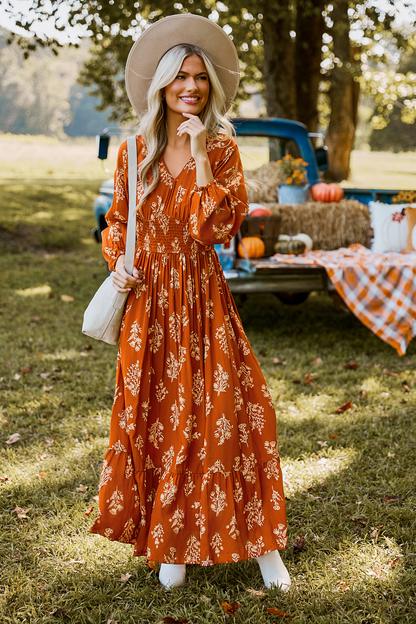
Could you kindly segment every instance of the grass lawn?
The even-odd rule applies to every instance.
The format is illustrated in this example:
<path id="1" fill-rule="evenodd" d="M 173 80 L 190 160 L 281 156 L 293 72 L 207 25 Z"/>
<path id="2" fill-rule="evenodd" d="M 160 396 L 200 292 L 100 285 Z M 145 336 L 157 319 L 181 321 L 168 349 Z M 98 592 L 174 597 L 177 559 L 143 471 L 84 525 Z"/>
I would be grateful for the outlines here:
<path id="1" fill-rule="evenodd" d="M 0 621 L 9 624 L 66 622 L 100 624 L 160 623 L 169 618 L 194 624 L 224 622 L 229 619 L 220 604 L 224 601 L 241 604 L 231 623 L 278 624 L 285 619 L 266 610 L 273 607 L 291 615 L 294 623 L 342 624 L 409 623 L 416 621 L 415 431 L 416 343 L 410 345 L 407 355 L 402 357 L 368 331 L 353 315 L 336 308 L 326 296 L 312 296 L 300 307 L 286 307 L 270 294 L 237 302 L 249 338 L 262 367 L 274 400 L 287 499 L 290 547 L 282 554 L 294 581 L 289 594 L 265 590 L 262 597 L 246 591 L 263 589 L 261 577 L 256 561 L 210 567 L 188 566 L 188 584 L 168 594 L 142 558 L 132 558 L 130 546 L 111 542 L 88 531 L 97 510 L 97 493 L 102 460 L 106 449 L 115 377 L 116 348 L 84 338 L 80 330 L 84 308 L 107 272 L 99 249 L 89 234 L 94 222 L 91 206 L 100 181 L 88 180 L 20 183 L 18 175 L 0 185 L 2 216 L 0 235 L 0 335 Z M 353 408 L 337 415 L 335 408 L 351 400 Z M 21 437 L 11 445 L 6 443 L 14 433 Z M 317 376 L 312 383 L 305 383 L 308 372 Z M 303 535 L 303 548 L 296 547 Z"/>

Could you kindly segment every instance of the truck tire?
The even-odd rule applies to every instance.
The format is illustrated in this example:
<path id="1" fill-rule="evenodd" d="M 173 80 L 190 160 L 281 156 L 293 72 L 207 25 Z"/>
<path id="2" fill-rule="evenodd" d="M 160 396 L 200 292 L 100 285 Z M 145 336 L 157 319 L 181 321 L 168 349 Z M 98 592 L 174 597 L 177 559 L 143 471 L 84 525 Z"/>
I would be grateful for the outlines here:
<path id="1" fill-rule="evenodd" d="M 306 301 L 309 295 L 309 292 L 275 292 L 274 295 L 282 302 L 288 305 L 298 305 Z"/>

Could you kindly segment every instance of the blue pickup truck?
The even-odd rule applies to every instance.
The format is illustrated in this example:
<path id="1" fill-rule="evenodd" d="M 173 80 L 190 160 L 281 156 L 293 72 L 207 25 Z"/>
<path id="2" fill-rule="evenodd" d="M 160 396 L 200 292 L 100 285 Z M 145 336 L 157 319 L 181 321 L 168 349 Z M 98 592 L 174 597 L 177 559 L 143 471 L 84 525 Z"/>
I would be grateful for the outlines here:
<path id="1" fill-rule="evenodd" d="M 300 157 L 308 163 L 307 168 L 308 179 L 311 185 L 321 181 L 321 174 L 328 169 L 328 160 L 327 149 L 323 144 L 323 136 L 308 133 L 306 126 L 298 122 L 274 118 L 268 119 L 254 119 L 240 118 L 233 121 L 236 132 L 236 139 L 239 144 L 245 170 L 255 169 L 268 162 L 277 160 L 289 153 L 295 157 Z M 325 291 L 334 290 L 323 267 L 280 264 L 265 257 L 251 262 L 249 271 L 238 269 L 224 272 L 232 293 L 243 295 L 259 292 L 271 292 L 287 303 L 299 303 L 305 300 L 311 291 Z M 114 190 L 112 180 L 108 180 L 101 185 L 99 197 L 93 203 L 98 226 L 95 230 L 96 241 L 101 241 L 101 231 L 107 227 L 105 215 L 111 204 Z M 398 191 L 348 188 L 344 190 L 346 199 L 355 199 L 366 205 L 372 200 L 378 200 L 389 204 Z M 105 134 L 99 136 L 98 155 L 102 160 L 107 157 L 109 136 Z M 313 143 L 318 141 L 322 137 L 322 145 L 314 148 Z"/>

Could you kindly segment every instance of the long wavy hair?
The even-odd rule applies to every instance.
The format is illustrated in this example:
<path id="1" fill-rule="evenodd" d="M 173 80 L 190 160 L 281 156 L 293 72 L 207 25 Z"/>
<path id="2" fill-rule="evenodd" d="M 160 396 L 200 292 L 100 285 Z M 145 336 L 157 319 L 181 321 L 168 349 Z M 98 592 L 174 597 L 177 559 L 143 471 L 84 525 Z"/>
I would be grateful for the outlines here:
<path id="1" fill-rule="evenodd" d="M 147 150 L 147 156 L 142 162 L 140 175 L 143 191 L 138 206 L 139 214 L 142 214 L 141 207 L 159 182 L 159 174 L 158 161 L 167 144 L 166 119 L 166 103 L 162 96 L 162 90 L 176 78 L 185 59 L 190 56 L 197 55 L 204 62 L 208 76 L 210 87 L 207 103 L 199 116 L 207 131 L 208 138 L 212 139 L 221 134 L 231 137 L 233 133 L 233 127 L 229 120 L 224 117 L 226 106 L 226 97 L 211 60 L 199 47 L 188 44 L 180 44 L 170 49 L 161 59 L 149 88 L 147 97 L 148 105 L 148 112 L 142 117 L 139 127 L 139 132 L 143 137 Z M 148 183 L 147 174 L 150 169 L 152 173 L 152 182 Z"/>

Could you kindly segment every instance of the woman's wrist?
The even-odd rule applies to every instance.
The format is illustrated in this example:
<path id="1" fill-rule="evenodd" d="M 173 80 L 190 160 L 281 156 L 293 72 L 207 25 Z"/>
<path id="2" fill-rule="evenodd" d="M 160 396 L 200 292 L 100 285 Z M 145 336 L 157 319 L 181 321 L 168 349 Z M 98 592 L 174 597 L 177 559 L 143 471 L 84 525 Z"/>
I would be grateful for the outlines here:
<path id="1" fill-rule="evenodd" d="M 194 157 L 196 165 L 196 182 L 198 187 L 205 186 L 208 184 L 214 179 L 210 163 L 207 154 Z"/>

